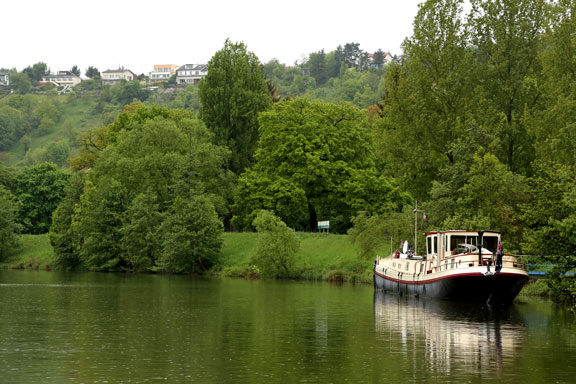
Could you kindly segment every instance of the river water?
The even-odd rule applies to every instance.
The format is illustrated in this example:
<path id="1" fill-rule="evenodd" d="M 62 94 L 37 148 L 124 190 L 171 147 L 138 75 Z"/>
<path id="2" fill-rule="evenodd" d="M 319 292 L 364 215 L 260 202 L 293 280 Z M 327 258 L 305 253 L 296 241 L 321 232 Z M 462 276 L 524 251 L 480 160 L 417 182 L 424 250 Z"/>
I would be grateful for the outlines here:
<path id="1" fill-rule="evenodd" d="M 392 295 L 375 294 L 371 286 L 304 282 L 252 281 L 233 279 L 205 279 L 180 276 L 14 271 L 0 271 L 0 383 L 402 383 L 576 383 L 576 316 L 548 301 L 531 300 L 502 308 L 403 298 Z"/>

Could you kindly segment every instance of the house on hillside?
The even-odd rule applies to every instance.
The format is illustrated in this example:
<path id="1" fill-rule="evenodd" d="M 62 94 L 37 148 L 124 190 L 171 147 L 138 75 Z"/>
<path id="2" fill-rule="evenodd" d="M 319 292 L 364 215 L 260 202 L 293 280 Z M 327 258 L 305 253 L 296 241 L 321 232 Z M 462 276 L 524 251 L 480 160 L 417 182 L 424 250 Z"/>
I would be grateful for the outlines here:
<path id="1" fill-rule="evenodd" d="M 80 77 L 69 71 L 60 71 L 56 74 L 52 74 L 44 75 L 41 81 L 45 83 L 50 83 L 56 86 L 67 86 L 72 87 L 77 85 L 83 81 Z"/>
<path id="2" fill-rule="evenodd" d="M 9 86 L 10 84 L 10 72 L 0 72 L 0 86 Z"/>
<path id="3" fill-rule="evenodd" d="M 389 52 L 383 52 L 383 61 L 382 65 L 387 65 L 393 62 L 399 64 L 401 64 L 401 59 L 397 57 L 399 56 L 393 55 Z M 375 67 L 376 66 L 373 62 L 374 58 L 374 53 L 369 53 L 371 67 Z"/>
<path id="4" fill-rule="evenodd" d="M 107 70 L 101 73 L 101 79 L 103 85 L 112 85 L 119 84 L 123 80 L 128 81 L 132 81 L 137 77 L 132 71 L 122 68 L 115 70 Z"/>
<path id="5" fill-rule="evenodd" d="M 165 81 L 169 80 L 171 76 L 175 74 L 179 66 L 172 64 L 161 64 L 159 65 L 154 65 L 153 70 L 149 74 L 149 78 L 150 82 Z"/>
<path id="6" fill-rule="evenodd" d="M 177 84 L 197 84 L 202 78 L 206 76 L 208 72 L 208 68 L 207 64 L 186 64 L 177 69 Z"/>

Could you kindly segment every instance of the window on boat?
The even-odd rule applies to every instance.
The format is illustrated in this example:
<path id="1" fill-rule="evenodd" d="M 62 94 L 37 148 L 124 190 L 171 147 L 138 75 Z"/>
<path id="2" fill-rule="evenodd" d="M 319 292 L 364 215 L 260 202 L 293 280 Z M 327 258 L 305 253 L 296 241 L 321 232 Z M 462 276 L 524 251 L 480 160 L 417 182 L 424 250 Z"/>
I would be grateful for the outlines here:
<path id="1" fill-rule="evenodd" d="M 427 237 L 427 254 L 430 255 L 437 252 L 438 246 L 438 236 L 429 236 L 431 237 Z"/>
<path id="2" fill-rule="evenodd" d="M 498 236 L 488 236 L 484 235 L 483 240 L 483 248 L 485 248 L 491 251 L 491 252 L 495 252 L 497 251 L 498 241 Z"/>
<path id="3" fill-rule="evenodd" d="M 477 236 L 456 235 L 452 235 L 451 237 L 450 235 L 450 250 L 456 250 L 456 249 L 460 244 L 464 244 L 477 245 Z"/>

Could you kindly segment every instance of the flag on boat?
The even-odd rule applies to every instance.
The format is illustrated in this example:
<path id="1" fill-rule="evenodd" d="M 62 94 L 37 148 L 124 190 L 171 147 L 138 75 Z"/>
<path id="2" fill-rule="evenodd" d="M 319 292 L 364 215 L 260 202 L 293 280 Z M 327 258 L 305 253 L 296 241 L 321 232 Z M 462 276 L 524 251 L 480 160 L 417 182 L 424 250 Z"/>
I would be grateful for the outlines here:
<path id="1" fill-rule="evenodd" d="M 427 219 L 425 212 L 423 214 L 423 219 L 426 223 Z"/>

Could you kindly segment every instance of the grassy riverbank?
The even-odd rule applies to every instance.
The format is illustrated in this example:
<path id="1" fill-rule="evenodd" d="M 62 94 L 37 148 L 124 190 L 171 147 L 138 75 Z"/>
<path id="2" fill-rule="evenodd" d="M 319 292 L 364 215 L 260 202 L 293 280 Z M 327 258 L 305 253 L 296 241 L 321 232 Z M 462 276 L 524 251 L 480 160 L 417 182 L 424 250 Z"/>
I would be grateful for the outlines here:
<path id="1" fill-rule="evenodd" d="M 297 255 L 297 261 L 296 265 L 303 279 L 316 280 L 367 282 L 372 282 L 371 261 L 359 261 L 354 248 L 347 235 L 342 235 L 311 233 L 297 233 L 300 240 L 300 250 Z M 254 276 L 254 271 L 250 263 L 250 259 L 255 249 L 258 233 L 224 233 L 222 253 L 220 266 L 214 269 L 213 273 L 218 275 L 227 276 L 247 277 Z M 0 267 L 5 268 L 32 269 L 52 269 L 55 263 L 54 253 L 49 241 L 48 235 L 23 235 L 18 249 L 0 261 Z"/>
<path id="2" fill-rule="evenodd" d="M 298 233 L 300 241 L 300 248 L 297 259 L 297 267 L 302 274 L 302 279 L 372 283 L 372 261 L 359 261 L 353 246 L 346 235 Z M 255 274 L 250 264 L 250 258 L 254 251 L 258 235 L 257 233 L 226 233 L 222 236 L 224 241 L 220 266 L 212 272 L 217 275 L 236 277 L 253 277 Z M 47 235 L 22 235 L 20 248 L 0 262 L 0 268 L 35 269 L 52 269 L 55 261 L 54 254 Z M 520 299 L 524 296 L 532 296 L 549 297 L 549 289 L 544 279 L 537 279 L 529 282 L 520 293 Z"/>
<path id="3" fill-rule="evenodd" d="M 50 243 L 48 235 L 22 235 L 20 238 L 20 243 L 17 249 L 5 256 L 3 260 L 0 260 L 0 268 L 23 269 L 50 269 L 53 267 L 55 260 L 53 249 Z"/>
<path id="4" fill-rule="evenodd" d="M 372 282 L 372 261 L 359 261 L 355 250 L 347 235 L 322 234 L 318 233 L 297 233 L 300 243 L 300 249 L 297 255 L 296 267 L 301 274 L 303 279 L 314 280 L 346 281 L 357 282 Z M 255 273 L 250 264 L 250 258 L 255 249 L 258 233 L 225 233 L 224 238 L 223 254 L 221 262 L 222 267 L 217 273 L 227 276 L 236 276 L 249 277 Z"/>

